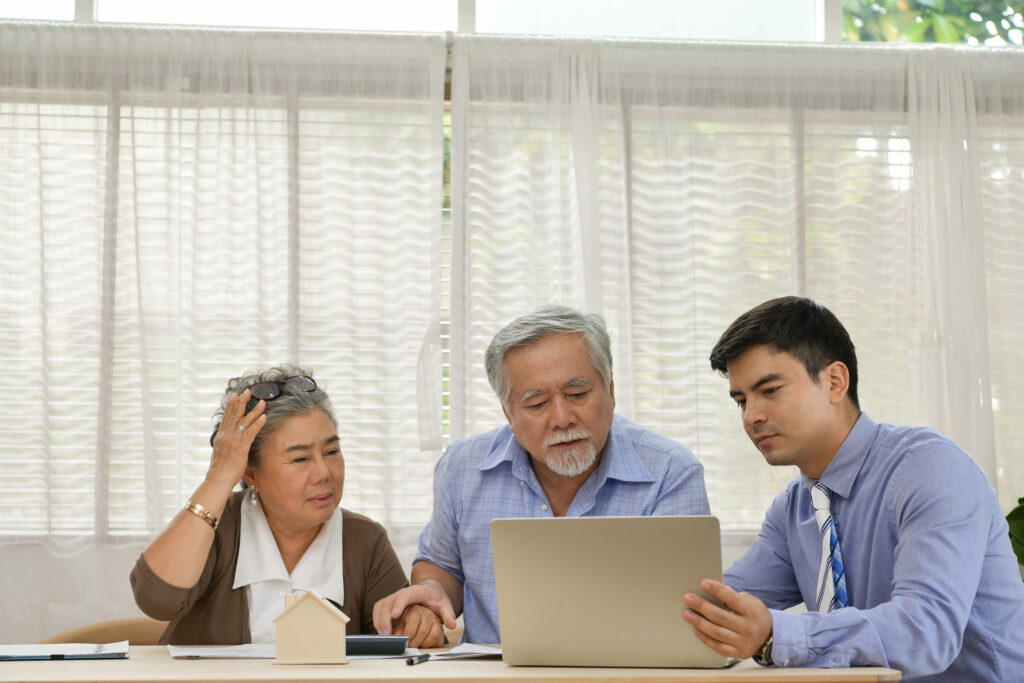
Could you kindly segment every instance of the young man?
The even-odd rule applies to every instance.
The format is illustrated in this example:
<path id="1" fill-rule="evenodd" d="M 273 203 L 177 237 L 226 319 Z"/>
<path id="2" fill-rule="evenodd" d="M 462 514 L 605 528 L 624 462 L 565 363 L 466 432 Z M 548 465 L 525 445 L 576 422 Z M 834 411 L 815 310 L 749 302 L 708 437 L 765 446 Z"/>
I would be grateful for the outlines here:
<path id="1" fill-rule="evenodd" d="M 451 628 L 458 613 L 464 610 L 465 642 L 495 643 L 500 641 L 489 524 L 498 517 L 689 515 L 710 514 L 701 465 L 685 447 L 614 414 L 615 403 L 610 340 L 601 317 L 551 305 L 514 320 L 494 336 L 485 357 L 488 380 L 501 403 L 507 424 L 497 429 L 453 443 L 437 465 L 434 477 L 434 505 L 432 518 L 421 534 L 412 572 L 412 585 L 377 602 L 373 620 L 379 633 L 397 632 L 410 636 L 410 647 L 440 645 L 439 632 L 421 628 L 418 620 L 400 619 L 407 605 L 425 604 Z"/>
<path id="2" fill-rule="evenodd" d="M 701 587 L 724 604 L 725 610 L 693 594 L 684 594 L 685 618 L 708 648 L 739 659 L 752 656 L 765 665 L 822 667 L 885 666 L 900 669 L 906 678 L 958 681 L 1024 681 L 1024 590 L 1000 507 L 982 472 L 963 450 L 931 429 L 877 424 L 860 411 L 857 395 L 857 363 L 853 344 L 841 323 L 829 310 L 806 298 L 786 297 L 765 302 L 739 317 L 724 333 L 710 354 L 712 368 L 726 374 L 747 434 L 770 465 L 796 465 L 802 474 L 769 507 L 761 532 L 747 552 L 725 573 L 724 584 L 708 580 Z M 803 601 L 806 614 L 780 611 Z"/>

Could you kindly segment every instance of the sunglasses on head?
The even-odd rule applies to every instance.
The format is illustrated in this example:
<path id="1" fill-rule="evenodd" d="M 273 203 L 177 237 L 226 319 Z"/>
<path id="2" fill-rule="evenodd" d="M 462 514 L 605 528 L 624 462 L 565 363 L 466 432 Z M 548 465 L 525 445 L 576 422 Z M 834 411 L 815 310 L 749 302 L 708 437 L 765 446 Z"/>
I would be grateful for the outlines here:
<path id="1" fill-rule="evenodd" d="M 280 381 L 270 380 L 258 382 L 248 387 L 251 393 L 252 399 L 270 401 L 281 395 L 283 386 L 287 384 L 301 391 L 310 392 L 314 391 L 317 387 L 315 381 L 309 376 L 292 376 Z"/>

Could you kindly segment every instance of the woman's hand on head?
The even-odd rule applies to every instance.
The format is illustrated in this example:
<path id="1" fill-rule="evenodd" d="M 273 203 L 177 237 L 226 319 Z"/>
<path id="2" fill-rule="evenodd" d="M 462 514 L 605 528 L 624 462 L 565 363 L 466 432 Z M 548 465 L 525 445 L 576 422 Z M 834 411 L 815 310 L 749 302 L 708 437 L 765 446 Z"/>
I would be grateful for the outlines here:
<path id="1" fill-rule="evenodd" d="M 228 401 L 218 430 L 213 439 L 213 451 L 207 479 L 222 480 L 232 488 L 243 477 L 248 461 L 248 455 L 253 442 L 266 421 L 264 400 L 259 401 L 253 409 L 246 414 L 245 408 L 252 395 L 247 388 L 241 394 L 237 394 Z"/>

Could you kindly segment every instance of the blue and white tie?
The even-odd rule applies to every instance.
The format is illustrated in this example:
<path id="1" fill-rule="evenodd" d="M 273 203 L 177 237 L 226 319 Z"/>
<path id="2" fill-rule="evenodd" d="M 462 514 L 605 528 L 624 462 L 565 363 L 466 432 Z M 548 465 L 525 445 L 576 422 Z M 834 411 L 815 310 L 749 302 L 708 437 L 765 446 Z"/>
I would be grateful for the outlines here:
<path id="1" fill-rule="evenodd" d="M 811 489 L 812 501 L 821 539 L 821 561 L 818 574 L 816 607 L 819 612 L 830 612 L 848 605 L 844 568 L 833 518 L 830 511 L 830 490 L 819 482 Z"/>

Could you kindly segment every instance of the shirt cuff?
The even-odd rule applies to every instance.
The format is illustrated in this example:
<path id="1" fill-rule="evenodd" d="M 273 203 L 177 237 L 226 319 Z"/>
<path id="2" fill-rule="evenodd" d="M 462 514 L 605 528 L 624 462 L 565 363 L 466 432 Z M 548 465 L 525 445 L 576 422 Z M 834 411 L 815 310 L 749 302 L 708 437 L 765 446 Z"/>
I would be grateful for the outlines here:
<path id="1" fill-rule="evenodd" d="M 772 620 L 772 635 L 773 639 L 772 656 L 774 666 L 785 667 L 799 666 L 799 654 L 807 652 L 807 635 L 805 631 L 803 622 L 799 614 L 773 609 L 769 610 Z"/>

